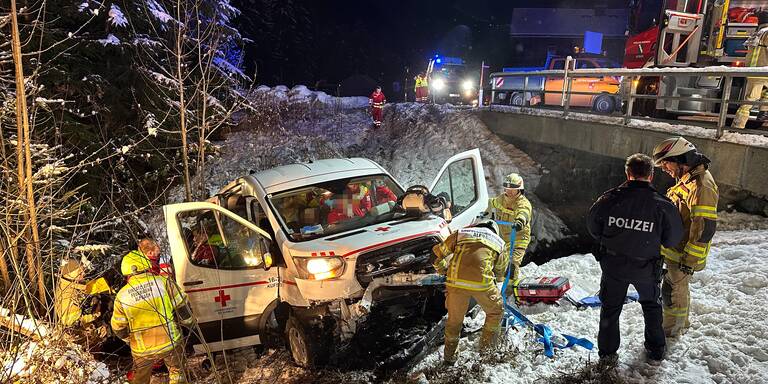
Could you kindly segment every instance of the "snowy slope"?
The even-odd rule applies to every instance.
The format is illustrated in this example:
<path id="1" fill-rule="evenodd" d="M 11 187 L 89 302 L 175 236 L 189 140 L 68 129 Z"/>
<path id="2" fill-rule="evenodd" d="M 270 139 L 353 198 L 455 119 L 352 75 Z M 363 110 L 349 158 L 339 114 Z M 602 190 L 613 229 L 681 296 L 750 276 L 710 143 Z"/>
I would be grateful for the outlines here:
<path id="1" fill-rule="evenodd" d="M 745 231 L 719 232 L 715 238 L 706 269 L 695 274 L 692 281 L 691 328 L 687 334 L 677 339 L 669 339 L 666 359 L 659 367 L 645 363 L 643 343 L 643 321 L 641 307 L 636 303 L 626 304 L 621 320 L 622 342 L 618 372 L 629 383 L 768 383 L 768 322 L 766 322 L 768 293 L 768 231 Z M 522 349 L 512 362 L 483 368 L 481 377 L 466 382 L 485 383 L 532 383 L 539 379 L 574 372 L 597 359 L 597 352 L 577 349 L 561 351 L 552 361 L 541 355 L 539 344 L 531 344 L 531 331 L 510 331 L 508 342 Z M 599 309 L 577 310 L 565 307 L 557 308 L 538 305 L 524 309 L 533 322 L 547 324 L 564 333 L 586 337 L 596 343 L 599 318 Z M 530 265 L 521 269 L 524 276 L 562 275 L 569 277 L 573 283 L 595 293 L 599 288 L 600 268 L 591 255 L 574 255 L 539 266 Z M 478 357 L 474 351 L 466 350 L 461 353 L 459 370 L 471 367 Z M 423 370 L 435 365 L 442 357 L 442 351 L 431 354 L 416 370 Z M 461 343 L 473 344 L 464 338 Z"/>

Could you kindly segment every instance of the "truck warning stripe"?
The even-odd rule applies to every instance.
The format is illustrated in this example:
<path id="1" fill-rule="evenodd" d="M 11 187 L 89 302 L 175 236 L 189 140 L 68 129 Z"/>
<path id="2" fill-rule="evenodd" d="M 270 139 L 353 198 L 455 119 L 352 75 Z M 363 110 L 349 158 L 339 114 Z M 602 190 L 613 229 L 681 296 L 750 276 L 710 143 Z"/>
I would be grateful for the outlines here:
<path id="1" fill-rule="evenodd" d="M 242 287 L 251 286 L 262 285 L 269 284 L 269 281 L 254 281 L 256 282 L 251 282 L 238 284 L 218 286 L 212 287 L 203 288 L 187 290 L 185 291 L 187 294 L 192 293 L 208 291 L 226 289 Z"/>

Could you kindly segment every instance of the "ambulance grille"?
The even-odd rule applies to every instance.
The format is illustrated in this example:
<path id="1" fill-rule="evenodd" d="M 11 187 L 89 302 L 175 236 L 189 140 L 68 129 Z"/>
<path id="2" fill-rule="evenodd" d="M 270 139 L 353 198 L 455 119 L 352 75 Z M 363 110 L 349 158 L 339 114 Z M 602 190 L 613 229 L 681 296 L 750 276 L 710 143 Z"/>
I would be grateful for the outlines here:
<path id="1" fill-rule="evenodd" d="M 356 267 L 356 276 L 360 284 L 365 288 L 375 278 L 390 275 L 400 272 L 433 273 L 432 262 L 434 258 L 431 247 L 439 243 L 439 238 L 431 236 L 406 241 L 387 247 L 362 254 L 358 257 Z"/>

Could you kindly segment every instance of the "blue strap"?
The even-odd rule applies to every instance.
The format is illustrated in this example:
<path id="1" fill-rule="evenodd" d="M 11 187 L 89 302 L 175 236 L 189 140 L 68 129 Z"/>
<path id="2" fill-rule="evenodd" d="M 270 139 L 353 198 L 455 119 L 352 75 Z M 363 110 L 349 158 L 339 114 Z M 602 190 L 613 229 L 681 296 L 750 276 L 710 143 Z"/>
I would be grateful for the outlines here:
<path id="1" fill-rule="evenodd" d="M 563 349 L 571 348 L 574 346 L 579 346 L 591 351 L 594 347 L 593 343 L 584 338 L 580 338 L 565 334 L 560 334 L 568 342 L 564 345 L 555 343 L 551 340 L 553 331 L 547 326 L 543 324 L 535 324 L 509 303 L 506 292 L 511 275 L 511 269 L 508 265 L 506 276 L 502 288 L 502 294 L 504 310 L 504 314 L 502 320 L 502 325 L 506 330 L 518 324 L 525 325 L 537 332 L 541 336 L 536 340 L 543 343 L 545 357 L 554 358 L 554 348 Z M 512 260 L 516 230 L 513 226 L 510 235 L 510 245 L 509 249 L 510 265 Z M 513 223 L 502 221 L 496 221 L 498 225 L 514 225 Z"/>

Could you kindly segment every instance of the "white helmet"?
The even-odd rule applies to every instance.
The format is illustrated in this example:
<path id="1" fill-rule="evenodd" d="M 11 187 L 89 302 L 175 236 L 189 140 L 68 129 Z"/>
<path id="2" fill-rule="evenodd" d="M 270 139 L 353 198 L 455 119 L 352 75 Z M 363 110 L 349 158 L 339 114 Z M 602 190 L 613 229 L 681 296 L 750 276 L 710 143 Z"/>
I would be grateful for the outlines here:
<path id="1" fill-rule="evenodd" d="M 697 151 L 694 145 L 682 137 L 674 137 L 665 140 L 660 143 L 654 148 L 653 153 L 654 166 L 661 167 L 661 161 L 685 154 L 692 151 Z"/>

